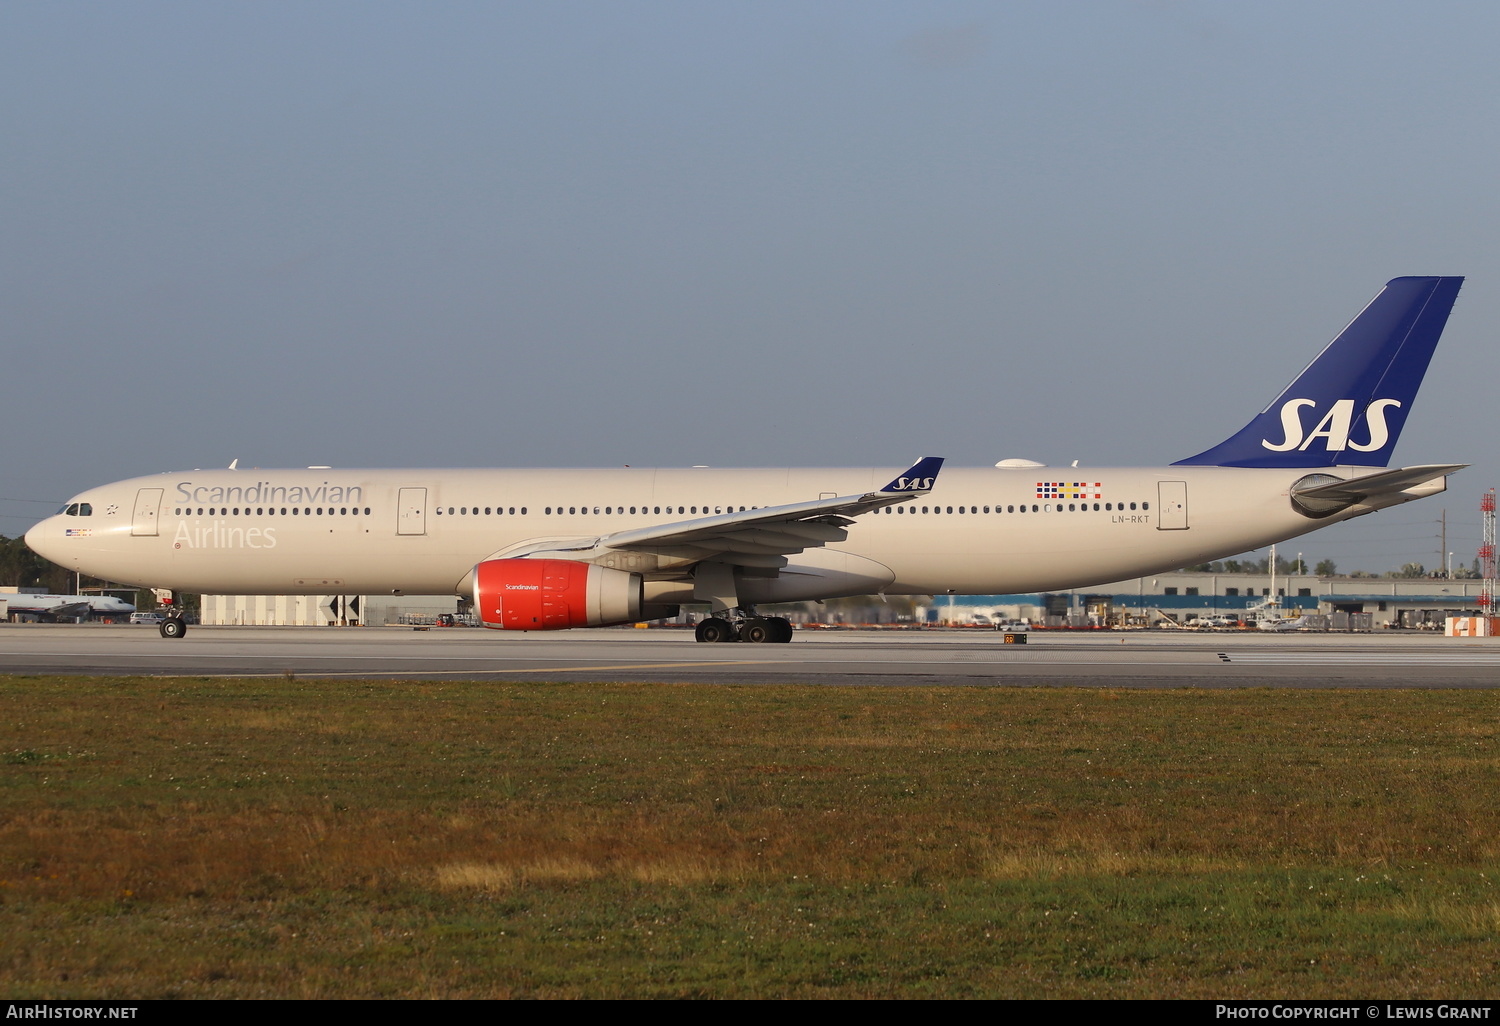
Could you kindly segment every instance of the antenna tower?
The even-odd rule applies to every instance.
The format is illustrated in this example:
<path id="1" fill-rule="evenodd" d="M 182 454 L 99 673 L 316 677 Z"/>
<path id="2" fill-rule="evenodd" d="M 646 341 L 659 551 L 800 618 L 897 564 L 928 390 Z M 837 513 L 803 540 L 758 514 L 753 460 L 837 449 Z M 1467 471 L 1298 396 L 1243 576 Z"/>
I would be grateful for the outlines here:
<path id="1" fill-rule="evenodd" d="M 1478 552 L 1481 562 L 1482 571 L 1481 592 L 1478 600 L 1481 615 L 1487 617 L 1496 615 L 1495 603 L 1496 599 L 1496 490 L 1492 488 L 1484 493 L 1481 502 L 1483 525 L 1483 543 Z"/>

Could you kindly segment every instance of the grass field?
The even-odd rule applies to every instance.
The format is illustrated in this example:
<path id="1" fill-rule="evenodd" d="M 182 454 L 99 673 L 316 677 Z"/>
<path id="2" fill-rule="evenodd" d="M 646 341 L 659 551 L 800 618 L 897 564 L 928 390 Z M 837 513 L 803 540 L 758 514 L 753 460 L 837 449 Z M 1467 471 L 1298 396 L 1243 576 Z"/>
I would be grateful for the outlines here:
<path id="1" fill-rule="evenodd" d="M 0 677 L 0 991 L 9 997 L 974 996 L 999 997 L 1494 997 L 1500 993 L 1500 767 L 1496 692 L 933 688 Z"/>

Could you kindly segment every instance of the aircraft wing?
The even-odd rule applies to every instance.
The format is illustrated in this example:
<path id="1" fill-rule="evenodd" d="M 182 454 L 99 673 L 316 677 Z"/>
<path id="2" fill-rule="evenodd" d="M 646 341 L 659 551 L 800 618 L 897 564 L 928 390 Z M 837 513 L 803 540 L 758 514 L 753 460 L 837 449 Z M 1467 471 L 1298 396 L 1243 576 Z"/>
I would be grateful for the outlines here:
<path id="1" fill-rule="evenodd" d="M 1332 482 L 1296 489 L 1294 494 L 1299 498 L 1310 498 L 1343 502 L 1363 502 L 1372 497 L 1390 495 L 1463 469 L 1466 465 L 1425 465 L 1386 471 L 1341 481 Z"/>
<path id="2" fill-rule="evenodd" d="M 851 517 L 930 493 L 944 459 L 940 457 L 925 457 L 879 490 L 867 493 L 774 506 L 616 532 L 599 538 L 599 546 L 619 550 L 646 550 L 699 559 L 714 559 L 752 566 L 784 566 L 784 556 L 846 538 Z"/>
<path id="3" fill-rule="evenodd" d="M 490 558 L 546 555 L 594 562 L 620 551 L 656 554 L 664 564 L 682 565 L 709 559 L 744 566 L 776 569 L 787 565 L 786 555 L 846 539 L 851 517 L 927 494 L 933 488 L 944 458 L 925 457 L 878 490 L 859 494 L 740 511 L 625 530 L 590 538 L 571 539 L 540 539 L 504 550 Z"/>

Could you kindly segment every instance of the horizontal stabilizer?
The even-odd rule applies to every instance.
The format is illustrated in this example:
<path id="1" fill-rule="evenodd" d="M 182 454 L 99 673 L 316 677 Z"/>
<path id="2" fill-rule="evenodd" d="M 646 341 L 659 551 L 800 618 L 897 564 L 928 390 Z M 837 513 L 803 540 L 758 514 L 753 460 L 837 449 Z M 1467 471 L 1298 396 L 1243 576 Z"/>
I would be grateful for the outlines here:
<path id="1" fill-rule="evenodd" d="M 1362 502 L 1372 497 L 1394 494 L 1462 469 L 1468 465 L 1424 465 L 1397 469 L 1341 481 L 1323 483 L 1304 488 L 1294 488 L 1294 496 L 1303 499 L 1316 499 L 1340 502 Z"/>

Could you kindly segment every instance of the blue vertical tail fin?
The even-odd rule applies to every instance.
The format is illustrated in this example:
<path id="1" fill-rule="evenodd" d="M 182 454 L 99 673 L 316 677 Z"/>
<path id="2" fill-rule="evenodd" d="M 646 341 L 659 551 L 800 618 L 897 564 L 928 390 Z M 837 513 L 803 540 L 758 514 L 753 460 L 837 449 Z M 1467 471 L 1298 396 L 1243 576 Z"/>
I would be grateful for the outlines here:
<path id="1" fill-rule="evenodd" d="M 1386 467 L 1464 278 L 1460 277 L 1402 277 L 1391 280 L 1369 304 L 1264 411 L 1228 440 L 1174 465 L 1294 468 L 1349 465 Z"/>

